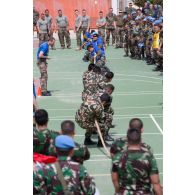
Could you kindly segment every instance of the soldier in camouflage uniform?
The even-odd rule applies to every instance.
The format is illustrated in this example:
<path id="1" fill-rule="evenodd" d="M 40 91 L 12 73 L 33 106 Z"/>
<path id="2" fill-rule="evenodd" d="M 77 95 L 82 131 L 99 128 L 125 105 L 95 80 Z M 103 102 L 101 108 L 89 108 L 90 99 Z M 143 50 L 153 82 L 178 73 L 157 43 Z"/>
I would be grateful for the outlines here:
<path id="1" fill-rule="evenodd" d="M 99 13 L 100 18 L 97 20 L 96 25 L 98 29 L 98 34 L 102 37 L 104 45 L 105 43 L 105 33 L 106 19 L 107 18 L 103 17 L 103 13 L 101 10 Z"/>
<path id="2" fill-rule="evenodd" d="M 112 157 L 118 153 L 120 153 L 125 150 L 126 150 L 128 146 L 128 142 L 126 137 L 122 138 L 119 138 L 115 140 L 112 144 L 110 149 L 110 153 Z M 129 129 L 135 129 L 140 130 L 143 134 L 144 129 L 143 128 L 143 123 L 141 119 L 137 118 L 134 118 L 130 120 L 129 125 Z M 152 152 L 151 148 L 148 144 L 141 142 L 141 148 L 145 149 L 146 150 L 150 150 L 151 154 Z"/>
<path id="3" fill-rule="evenodd" d="M 113 8 L 111 8 L 110 7 L 109 12 L 106 16 L 106 42 L 108 46 L 109 44 L 110 38 L 110 34 L 112 34 L 112 45 L 116 44 L 115 43 L 115 34 L 116 24 L 115 22 L 116 18 L 116 14 L 113 13 Z"/>
<path id="4" fill-rule="evenodd" d="M 90 17 L 86 15 L 86 10 L 84 9 L 82 10 L 81 23 L 81 31 L 83 35 L 84 36 L 86 32 L 89 32 L 90 30 Z"/>
<path id="5" fill-rule="evenodd" d="M 89 176 L 85 167 L 82 165 L 78 163 L 72 161 L 71 158 L 74 152 L 75 145 L 73 139 L 70 137 L 65 135 L 61 135 L 56 137 L 55 141 L 55 145 L 57 153 L 58 158 L 57 163 L 49 165 L 52 167 L 54 172 L 58 174 L 58 177 L 63 185 L 63 183 L 67 186 L 63 186 L 65 194 L 70 195 L 94 195 L 96 191 L 95 182 L 94 183 L 94 178 Z"/>
<path id="6" fill-rule="evenodd" d="M 76 142 L 75 141 L 74 155 L 73 153 L 72 160 L 81 164 L 83 164 L 84 161 L 89 160 L 90 156 L 90 153 L 87 147 L 88 146 L 82 145 L 84 144 L 79 144 Z M 61 122 L 61 133 L 62 135 L 66 135 L 71 137 L 74 138 L 75 134 L 75 126 L 74 122 L 68 120 Z"/>
<path id="7" fill-rule="evenodd" d="M 48 42 L 43 42 L 45 43 L 41 44 L 37 52 L 37 64 L 39 68 L 41 76 L 40 79 L 42 94 L 40 95 L 45 96 L 51 96 L 51 94 L 48 90 L 47 92 L 47 82 L 48 78 L 47 69 L 48 65 L 47 67 L 47 59 L 49 59 L 48 55 L 49 53 L 49 46 L 51 46 L 52 47 L 55 41 L 54 38 L 50 38 Z"/>
<path id="8" fill-rule="evenodd" d="M 128 144 L 127 149 L 121 152 L 116 154 L 112 159 L 112 167 L 111 171 L 112 179 L 115 189 L 115 194 L 120 195 L 142 195 L 140 194 L 147 195 L 153 195 L 152 186 L 156 195 L 162 195 L 162 189 L 160 185 L 159 173 L 156 160 L 151 152 L 145 148 L 141 147 L 141 131 L 136 129 L 129 129 L 127 133 L 127 138 Z"/>
<path id="9" fill-rule="evenodd" d="M 49 120 L 47 111 L 43 109 L 39 109 L 35 112 L 35 116 L 36 128 L 33 128 L 33 140 L 35 148 L 33 148 L 33 151 L 42 154 L 47 155 L 51 155 L 53 152 L 53 143 L 57 135 L 59 135 L 59 132 L 53 131 L 48 129 L 48 122 Z"/>
<path id="10" fill-rule="evenodd" d="M 66 42 L 67 48 L 70 49 L 71 49 L 71 42 L 69 30 L 69 24 L 68 19 L 67 17 L 62 15 L 62 11 L 60 10 L 58 10 L 58 16 L 56 18 L 56 26 L 58 30 L 58 35 L 62 50 L 63 49 L 65 48 L 64 36 L 66 40 Z"/>
<path id="11" fill-rule="evenodd" d="M 41 13 L 41 17 L 40 18 L 37 22 L 37 27 L 39 34 L 39 46 L 43 43 L 47 41 L 48 41 L 49 38 L 48 33 L 48 22 L 45 18 L 45 14 L 43 13 Z"/>
<path id="12" fill-rule="evenodd" d="M 124 29 L 124 22 L 123 13 L 120 9 L 119 13 L 120 14 L 116 16 L 116 22 L 115 20 L 116 24 L 116 47 L 114 48 L 123 48 L 124 36 L 124 32 L 125 34 Z"/>
<path id="13" fill-rule="evenodd" d="M 56 162 L 56 158 L 54 157 L 46 156 L 36 153 L 34 153 L 33 156 L 33 195 L 43 195 L 47 194 L 58 195 L 64 195 L 63 188 L 60 181 L 57 176 L 57 175 L 50 166 L 47 165 L 50 163 L 54 163 Z M 33 148 L 36 148 L 36 142 L 33 142 Z"/>
<path id="14" fill-rule="evenodd" d="M 37 38 L 38 36 L 38 31 L 37 26 L 37 22 L 39 19 L 39 12 L 35 9 L 37 8 L 33 7 L 33 33 L 36 29 L 37 33 Z"/>
<path id="15" fill-rule="evenodd" d="M 107 128 L 107 125 L 106 127 L 105 120 L 104 105 L 110 101 L 110 98 L 108 94 L 103 94 L 102 96 L 101 94 L 100 100 L 95 97 L 92 96 L 82 103 L 80 107 L 76 113 L 75 120 L 80 127 L 84 129 L 86 129 L 84 144 L 87 145 L 93 145 L 97 143 L 91 140 L 91 135 L 94 130 L 95 129 L 96 129 L 95 123 L 95 119 L 96 119 L 98 123 L 104 139 L 105 130 L 106 132 Z M 102 144 L 100 139 L 98 139 L 98 143 L 97 145 L 98 147 L 102 147 Z"/>
<path id="16" fill-rule="evenodd" d="M 126 19 L 124 21 L 124 26 L 125 26 L 124 30 L 125 28 L 124 32 L 125 36 L 124 37 L 124 49 L 125 53 L 124 57 L 128 57 L 130 52 L 130 47 L 131 41 L 130 43 L 131 24 L 131 18 L 132 20 L 131 14 L 128 14 Z"/>

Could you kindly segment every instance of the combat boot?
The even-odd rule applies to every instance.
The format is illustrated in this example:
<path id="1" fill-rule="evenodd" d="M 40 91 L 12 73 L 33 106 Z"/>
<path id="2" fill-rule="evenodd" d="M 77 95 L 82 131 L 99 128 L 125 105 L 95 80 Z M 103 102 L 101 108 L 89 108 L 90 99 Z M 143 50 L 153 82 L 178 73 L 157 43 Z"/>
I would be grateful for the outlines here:
<path id="1" fill-rule="evenodd" d="M 93 141 L 91 139 L 91 134 L 88 132 L 86 132 L 85 135 L 84 145 L 94 145 L 98 143 Z"/>
<path id="2" fill-rule="evenodd" d="M 103 147 L 103 145 L 100 138 L 98 136 L 98 140 L 97 147 Z M 110 146 L 107 142 L 106 143 L 104 139 L 104 141 L 104 142 L 107 147 L 111 147 Z"/>

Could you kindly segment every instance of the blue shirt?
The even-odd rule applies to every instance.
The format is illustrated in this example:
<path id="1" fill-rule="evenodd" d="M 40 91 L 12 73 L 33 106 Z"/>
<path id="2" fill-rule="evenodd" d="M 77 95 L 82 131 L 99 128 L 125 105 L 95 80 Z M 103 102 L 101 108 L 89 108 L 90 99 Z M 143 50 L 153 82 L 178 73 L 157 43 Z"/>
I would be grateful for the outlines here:
<path id="1" fill-rule="evenodd" d="M 37 52 L 37 59 L 40 59 L 39 55 L 42 50 L 44 56 L 48 56 L 49 50 L 49 46 L 48 42 L 45 42 L 41 44 Z"/>

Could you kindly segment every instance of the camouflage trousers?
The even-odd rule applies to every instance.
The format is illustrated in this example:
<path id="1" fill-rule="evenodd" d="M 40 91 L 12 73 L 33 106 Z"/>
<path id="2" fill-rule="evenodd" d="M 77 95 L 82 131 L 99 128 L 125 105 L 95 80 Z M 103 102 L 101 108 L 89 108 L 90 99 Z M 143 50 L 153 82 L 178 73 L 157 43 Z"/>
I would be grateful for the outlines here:
<path id="1" fill-rule="evenodd" d="M 105 45 L 105 37 L 106 35 L 105 28 L 100 28 L 98 29 L 98 33 L 102 38 Z"/>
<path id="2" fill-rule="evenodd" d="M 58 31 L 58 35 L 61 46 L 61 47 L 65 47 L 64 36 L 66 40 L 66 42 L 67 47 L 68 47 L 72 46 L 71 45 L 70 35 L 67 29 L 68 28 L 59 28 Z"/>
<path id="3" fill-rule="evenodd" d="M 43 43 L 49 40 L 49 38 L 48 33 L 39 33 L 39 46 Z"/>
<path id="4" fill-rule="evenodd" d="M 85 137 L 91 137 L 92 133 L 93 132 L 97 130 L 96 127 L 95 123 L 95 119 L 93 118 L 91 118 L 91 120 L 85 118 L 78 112 L 80 111 L 77 111 L 75 116 L 75 120 L 78 125 L 82 128 L 86 130 Z M 107 129 L 105 124 L 101 123 L 98 123 L 102 134 L 103 135 L 105 134 L 105 130 Z"/>
<path id="5" fill-rule="evenodd" d="M 110 108 L 106 111 L 105 112 L 105 119 L 106 117 L 105 122 L 107 127 L 110 128 L 112 125 L 113 117 L 114 113 L 114 109 L 113 111 L 112 107 L 108 107 Z"/>
<path id="6" fill-rule="evenodd" d="M 116 38 L 116 47 L 123 47 L 124 39 L 125 32 L 123 28 L 124 27 L 117 27 L 116 30 L 116 36 L 115 34 Z"/>
<path id="7" fill-rule="evenodd" d="M 41 76 L 40 79 L 41 88 L 42 92 L 47 92 L 47 79 L 48 81 L 47 67 L 46 62 L 38 62 L 37 64 L 39 68 Z"/>
<path id="8" fill-rule="evenodd" d="M 112 45 L 115 44 L 115 40 L 116 36 L 115 33 L 116 35 L 115 30 L 116 29 L 106 29 L 106 41 L 107 45 L 109 45 L 110 39 L 110 34 L 112 34 Z"/>
<path id="9" fill-rule="evenodd" d="M 130 39 L 128 35 L 125 35 L 124 44 L 124 50 L 126 55 L 129 55 L 130 51 L 130 48 L 131 44 Z"/>
<path id="10" fill-rule="evenodd" d="M 78 29 L 78 31 L 76 31 L 76 36 L 77 46 L 80 47 L 81 47 L 82 43 L 81 37 L 82 29 Z"/>

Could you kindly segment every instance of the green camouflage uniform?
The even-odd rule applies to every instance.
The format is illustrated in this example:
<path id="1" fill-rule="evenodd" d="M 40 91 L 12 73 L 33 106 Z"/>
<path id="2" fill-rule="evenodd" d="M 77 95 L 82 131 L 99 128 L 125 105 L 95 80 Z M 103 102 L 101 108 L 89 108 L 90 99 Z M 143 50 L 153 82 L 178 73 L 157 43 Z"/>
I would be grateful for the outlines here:
<path id="1" fill-rule="evenodd" d="M 95 123 L 95 119 L 96 119 L 98 123 L 103 135 L 104 135 L 105 130 L 107 130 L 107 127 L 105 123 L 105 117 L 104 108 L 100 101 L 96 98 L 92 98 L 94 97 L 92 95 L 91 98 L 86 101 L 84 101 L 81 105 L 79 109 L 76 113 L 75 120 L 80 127 L 84 129 L 86 129 L 86 137 L 90 137 L 93 130 L 96 128 Z"/>
<path id="2" fill-rule="evenodd" d="M 33 195 L 46 195 L 44 194 L 51 195 L 64 195 L 63 189 L 61 183 L 58 178 L 56 173 L 55 173 L 51 167 L 42 163 L 37 162 L 33 162 Z"/>
<path id="3" fill-rule="evenodd" d="M 94 195 L 95 193 L 95 182 L 92 176 L 91 178 L 87 172 L 86 168 L 78 163 L 71 161 L 72 160 L 68 157 L 64 156 L 60 156 L 59 158 L 58 156 L 58 161 L 62 170 L 63 175 L 65 180 L 67 184 L 68 191 L 72 192 L 72 195 Z M 55 165 L 53 164 L 47 165 L 52 168 L 51 174 L 56 173 Z"/>
<path id="4" fill-rule="evenodd" d="M 140 194 L 147 195 L 153 195 L 152 189 L 151 188 L 150 175 L 157 174 L 159 174 L 156 160 L 151 152 L 145 148 L 142 147 L 140 150 L 125 150 L 121 153 L 117 153 L 113 158 L 112 161 L 112 172 L 117 172 L 119 177 L 119 190 L 121 194 L 126 195 L 142 195 Z"/>
<path id="5" fill-rule="evenodd" d="M 117 15 L 116 18 L 116 47 L 123 47 L 124 39 L 124 32 L 125 34 L 124 27 L 124 22 L 123 15 Z"/>
<path id="6" fill-rule="evenodd" d="M 39 131 L 35 128 L 33 128 L 33 151 L 37 153 L 48 155 L 52 155 L 54 152 L 54 141 L 57 135 L 59 135 L 59 132 L 57 132 L 50 130 L 46 129 L 42 131 Z"/>
<path id="7" fill-rule="evenodd" d="M 115 29 L 114 22 L 116 19 L 116 15 L 112 13 L 113 14 L 108 13 L 106 17 L 106 23 L 107 21 L 106 30 L 106 41 L 107 45 L 109 45 L 110 37 L 110 32 L 112 35 L 112 44 L 115 44 Z"/>
<path id="8" fill-rule="evenodd" d="M 125 150 L 126 150 L 128 145 L 127 138 L 123 137 L 125 138 L 119 138 L 115 140 L 112 144 L 110 149 L 110 153 L 112 153 L 114 155 L 118 154 L 116 153 L 120 153 Z M 143 150 L 150 151 L 152 154 L 152 150 L 150 146 L 145 143 L 141 143 L 141 147 Z"/>
<path id="9" fill-rule="evenodd" d="M 55 132 L 47 129 L 43 131 L 38 131 L 35 127 L 33 130 L 33 143 L 34 141 L 33 147 L 33 151 L 37 153 L 44 154 L 44 155 L 57 156 L 54 144 L 55 137 L 60 134 L 57 132 Z M 81 144 L 79 144 L 75 142 L 76 147 L 74 149 L 74 154 L 72 158 L 73 161 L 83 164 L 83 161 L 88 160 L 90 157 L 90 153 L 88 149 L 85 145 Z"/>
<path id="10" fill-rule="evenodd" d="M 130 51 L 130 42 L 131 44 L 130 39 L 130 37 L 131 33 L 130 35 L 131 31 L 131 20 L 129 20 L 128 17 L 125 21 L 125 27 L 126 25 L 125 29 L 124 34 L 125 32 L 124 41 L 124 50 L 126 55 L 128 56 Z"/>
<path id="11" fill-rule="evenodd" d="M 37 22 L 39 18 L 39 12 L 34 10 L 33 11 L 33 26 L 36 26 L 37 24 Z"/>

